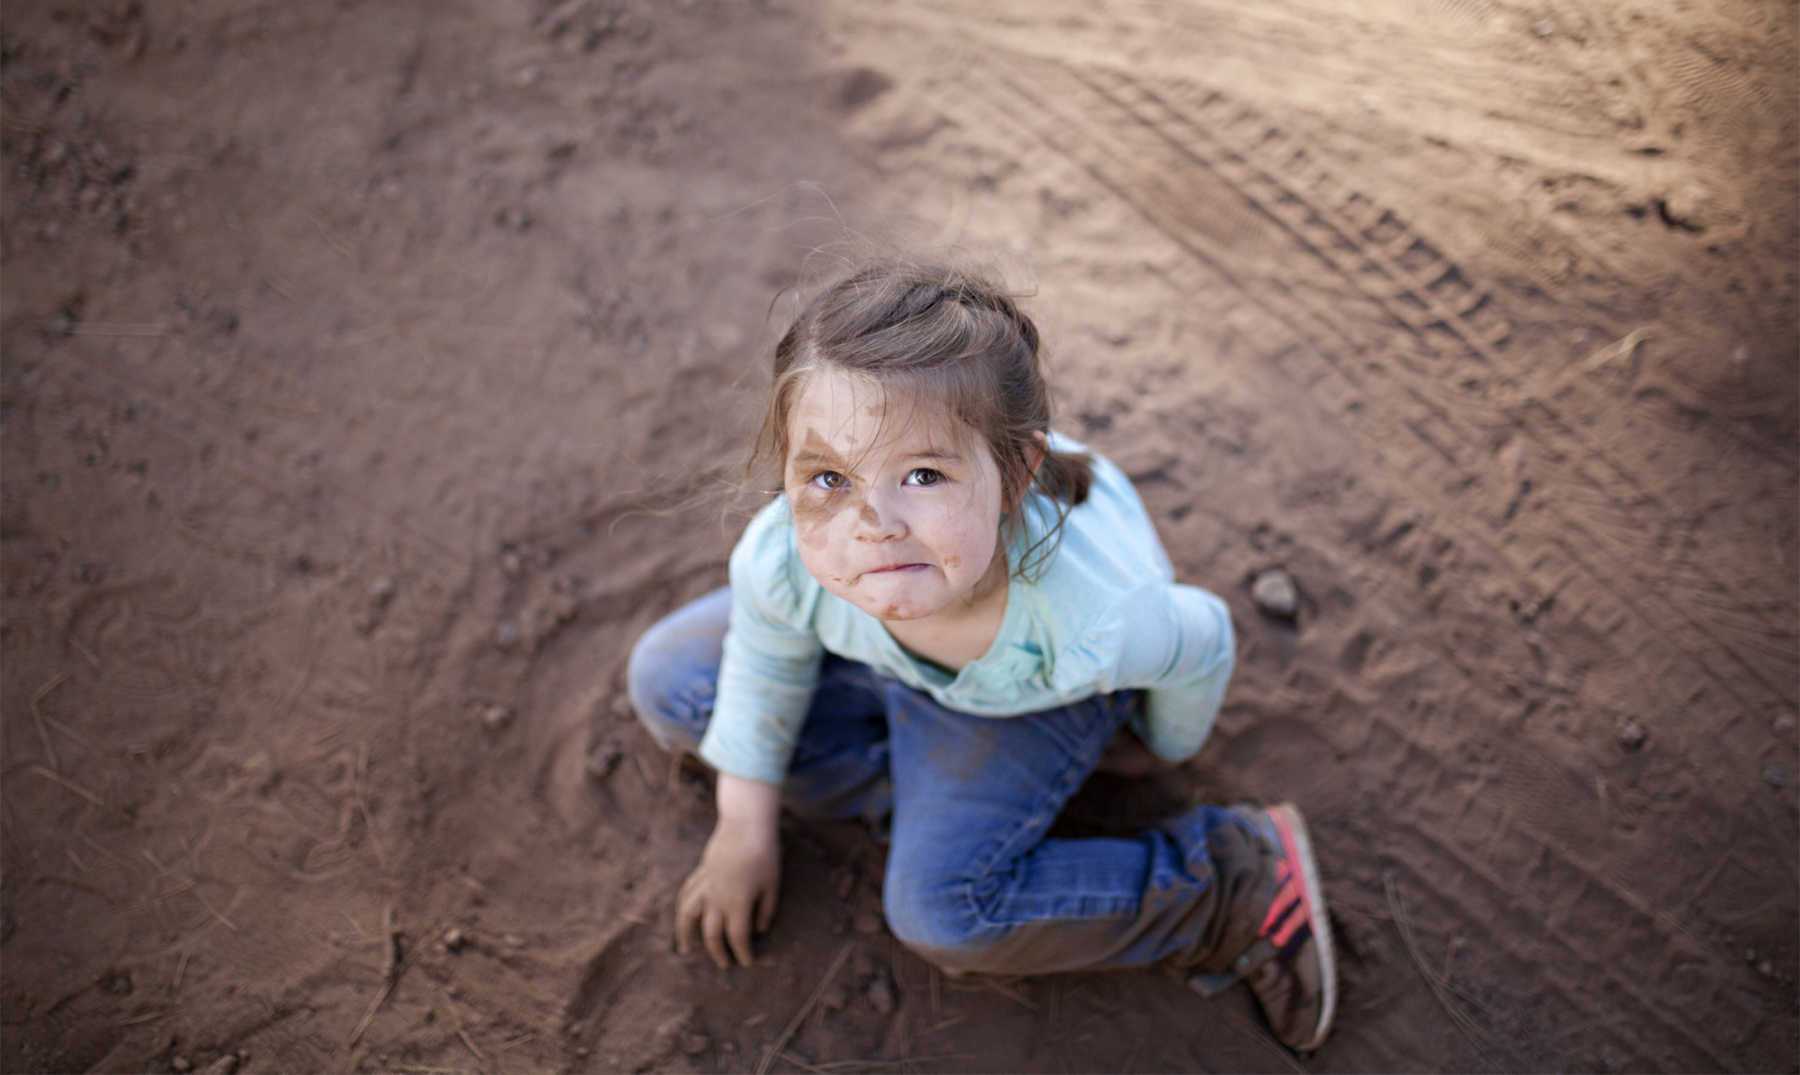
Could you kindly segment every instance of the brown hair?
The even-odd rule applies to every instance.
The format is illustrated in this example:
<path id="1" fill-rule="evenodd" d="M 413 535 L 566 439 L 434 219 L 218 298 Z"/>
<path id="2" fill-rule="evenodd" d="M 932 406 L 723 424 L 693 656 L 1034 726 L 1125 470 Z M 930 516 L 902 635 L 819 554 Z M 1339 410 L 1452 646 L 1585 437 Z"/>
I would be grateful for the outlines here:
<path id="1" fill-rule="evenodd" d="M 1070 509 L 1086 500 L 1092 478 L 1090 456 L 1050 450 L 1033 473 L 1030 463 L 1036 436 L 1050 430 L 1050 401 L 1041 366 L 1039 333 L 1033 323 L 1002 290 L 972 272 L 894 259 L 871 262 L 820 292 L 803 309 L 776 346 L 769 404 L 747 468 L 751 471 L 770 461 L 779 473 L 788 453 L 788 416 L 807 372 L 826 365 L 876 381 L 885 391 L 943 402 L 949 413 L 984 443 L 997 465 L 1002 482 L 1003 538 L 1009 542 L 1023 524 L 1025 495 L 1035 486 L 1055 506 L 1055 522 L 1024 551 L 1013 570 L 1022 578 L 1036 578 L 1055 551 Z"/>

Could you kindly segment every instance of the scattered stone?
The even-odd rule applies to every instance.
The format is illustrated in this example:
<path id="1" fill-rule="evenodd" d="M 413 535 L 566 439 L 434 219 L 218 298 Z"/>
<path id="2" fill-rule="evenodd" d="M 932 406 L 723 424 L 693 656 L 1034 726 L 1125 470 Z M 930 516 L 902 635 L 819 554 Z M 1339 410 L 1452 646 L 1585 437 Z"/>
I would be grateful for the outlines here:
<path id="1" fill-rule="evenodd" d="M 885 1016 L 892 1013 L 898 1004 L 891 984 L 886 973 L 882 972 L 877 974 L 868 986 L 866 994 L 871 1005 L 877 1013 Z"/>
<path id="2" fill-rule="evenodd" d="M 1627 752 L 1636 752 L 1642 749 L 1648 738 L 1647 731 L 1633 719 L 1627 719 L 1621 724 L 1617 738 L 1620 747 Z"/>
<path id="3" fill-rule="evenodd" d="M 371 583 L 368 593 L 371 600 L 378 608 L 385 608 L 392 600 L 397 590 L 394 581 L 390 578 L 383 576 Z"/>
<path id="4" fill-rule="evenodd" d="M 1775 719 L 1772 725 L 1774 735 L 1791 738 L 1796 729 L 1796 719 L 1791 715 L 1784 715 Z"/>
<path id="5" fill-rule="evenodd" d="M 1774 966 L 1772 961 L 1768 959 L 1763 959 L 1757 963 L 1756 968 L 1759 974 L 1765 978 L 1774 978 Z"/>
<path id="6" fill-rule="evenodd" d="M 1294 619 L 1299 605 L 1299 596 L 1296 584 L 1290 575 L 1283 570 L 1276 568 L 1261 572 L 1254 580 L 1252 586 L 1252 596 L 1260 610 L 1269 615 L 1284 619 Z"/>
<path id="7" fill-rule="evenodd" d="M 498 731 L 503 729 L 513 720 L 513 712 L 507 707 L 495 703 L 484 707 L 482 713 L 482 721 L 484 726 L 491 731 Z"/>
<path id="8" fill-rule="evenodd" d="M 502 621 L 495 629 L 495 645 L 502 650 L 509 650 L 517 645 L 520 639 L 520 631 L 517 625 L 510 621 Z"/>
<path id="9" fill-rule="evenodd" d="M 586 769 L 595 780 L 607 780 L 622 762 L 625 756 L 624 750 L 616 745 L 609 745 L 594 750 L 589 756 Z"/>
<path id="10" fill-rule="evenodd" d="M 856 931 L 863 934 L 872 934 L 877 933 L 882 929 L 882 925 L 880 917 L 869 911 L 858 912 L 854 918 L 853 925 Z"/>
<path id="11" fill-rule="evenodd" d="M 1787 787 L 1791 780 L 1791 775 L 1788 767 L 1779 763 L 1769 763 L 1762 768 L 1762 780 L 1772 788 L 1781 789 Z"/>
<path id="12" fill-rule="evenodd" d="M 452 927 L 445 932 L 443 939 L 443 944 L 446 951 L 453 954 L 461 951 L 467 942 L 465 936 L 460 929 Z"/>
<path id="13" fill-rule="evenodd" d="M 509 934 L 504 935 L 503 940 L 506 945 L 511 948 L 516 949 L 522 948 L 525 943 L 524 938 L 516 934 Z"/>
<path id="14" fill-rule="evenodd" d="M 186 1073 L 192 1071 L 192 1064 L 185 1056 L 177 1055 L 172 1058 L 171 1065 L 172 1069 L 178 1073 Z"/>
<path id="15" fill-rule="evenodd" d="M 707 1051 L 711 1044 L 707 1036 L 698 1032 L 690 1031 L 682 1037 L 681 1047 L 684 1054 L 691 1057 L 697 1056 Z"/>
<path id="16" fill-rule="evenodd" d="M 511 549 L 506 549 L 500 554 L 500 566 L 503 573 L 510 577 L 516 577 L 521 574 L 524 566 L 521 556 L 515 551 Z"/>

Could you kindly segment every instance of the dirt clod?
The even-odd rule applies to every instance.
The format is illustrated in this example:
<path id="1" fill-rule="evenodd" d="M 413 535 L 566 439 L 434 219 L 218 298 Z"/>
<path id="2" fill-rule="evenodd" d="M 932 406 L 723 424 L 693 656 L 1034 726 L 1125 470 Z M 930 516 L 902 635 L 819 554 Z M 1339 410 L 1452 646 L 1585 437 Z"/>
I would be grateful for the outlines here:
<path id="1" fill-rule="evenodd" d="M 1277 618 L 1292 620 L 1298 612 L 1299 596 L 1297 587 L 1291 576 L 1284 570 L 1276 568 L 1259 572 L 1252 585 L 1252 597 L 1261 611 Z"/>
<path id="2" fill-rule="evenodd" d="M 886 972 L 881 970 L 870 982 L 866 989 L 866 996 L 870 1005 L 878 1014 L 885 1015 L 891 1014 L 895 1010 L 897 1003 L 894 988 Z"/>

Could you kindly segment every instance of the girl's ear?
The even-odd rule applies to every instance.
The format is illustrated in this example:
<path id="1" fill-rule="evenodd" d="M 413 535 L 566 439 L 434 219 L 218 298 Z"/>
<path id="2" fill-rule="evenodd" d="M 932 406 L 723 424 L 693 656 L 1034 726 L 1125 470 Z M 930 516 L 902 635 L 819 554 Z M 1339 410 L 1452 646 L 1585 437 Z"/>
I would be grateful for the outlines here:
<path id="1" fill-rule="evenodd" d="M 1042 432 L 1035 432 L 1025 447 L 1025 459 L 1027 466 L 1027 473 L 1025 482 L 1021 484 L 1019 491 L 1012 504 L 1008 506 L 1009 510 L 1017 508 L 1030 488 L 1040 467 L 1047 457 L 1049 450 L 1046 435 Z"/>
<path id="2" fill-rule="evenodd" d="M 1049 451 L 1047 437 L 1043 431 L 1032 433 L 1032 438 L 1026 449 L 1026 454 L 1029 478 L 1034 478 L 1039 468 L 1047 456 Z"/>

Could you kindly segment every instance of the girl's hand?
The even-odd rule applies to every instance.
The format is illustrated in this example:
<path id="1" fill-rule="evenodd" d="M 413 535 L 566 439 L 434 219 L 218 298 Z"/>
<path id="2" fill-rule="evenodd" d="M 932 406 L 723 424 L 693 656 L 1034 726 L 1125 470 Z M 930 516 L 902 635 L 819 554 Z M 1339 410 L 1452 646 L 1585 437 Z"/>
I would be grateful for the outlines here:
<path id="1" fill-rule="evenodd" d="M 1162 759 L 1149 750 L 1135 733 L 1127 727 L 1120 729 L 1097 764 L 1097 771 L 1128 777 L 1142 777 L 1155 772 L 1173 768 L 1173 764 Z"/>
<path id="2" fill-rule="evenodd" d="M 743 967 L 752 965 L 751 933 L 766 931 L 773 919 L 779 894 L 780 854 L 778 832 L 779 790 L 771 786 L 720 774 L 718 795 L 721 817 L 703 852 L 700 864 L 684 883 L 678 896 L 675 932 L 677 952 L 688 954 L 696 926 L 713 961 L 722 969 L 730 967 L 733 955 Z"/>

